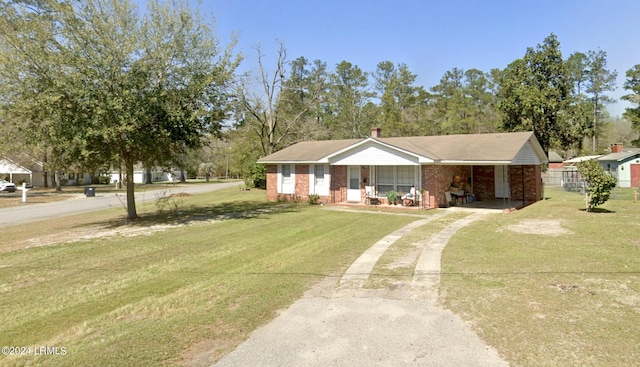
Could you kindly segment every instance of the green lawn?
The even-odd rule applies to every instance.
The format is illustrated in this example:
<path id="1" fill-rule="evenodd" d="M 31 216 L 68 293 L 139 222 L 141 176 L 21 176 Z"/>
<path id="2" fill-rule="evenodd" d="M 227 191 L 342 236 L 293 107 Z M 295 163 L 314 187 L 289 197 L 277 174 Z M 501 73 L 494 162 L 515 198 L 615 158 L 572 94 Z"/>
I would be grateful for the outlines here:
<path id="1" fill-rule="evenodd" d="M 326 211 L 319 207 L 266 203 L 262 191 L 242 192 L 238 188 L 184 198 L 179 212 L 157 217 L 148 207 L 137 226 L 152 228 L 159 223 L 178 226 L 143 236 L 120 236 L 27 248 L 29 243 L 55 231 L 77 230 L 86 226 L 96 231 L 132 226 L 123 224 L 121 210 L 69 218 L 61 226 L 59 221 L 45 222 L 35 227 L 19 226 L 3 229 L 11 243 L 0 249 L 0 345 L 65 347 L 65 355 L 0 356 L 0 365 L 101 366 L 150 366 L 192 363 L 207 365 L 232 349 L 258 326 L 273 318 L 278 310 L 290 304 L 315 282 L 329 275 L 339 276 L 361 253 L 378 239 L 416 219 L 408 217 Z"/>
<path id="2" fill-rule="evenodd" d="M 0 345 L 32 347 L 31 356 L 0 356 L 0 365 L 109 366 L 209 365 L 302 295 L 313 283 L 331 275 L 338 277 L 366 248 L 385 235 L 413 221 L 415 217 L 329 211 L 315 206 L 266 203 L 263 191 L 234 189 L 174 199 L 178 209 L 159 215 L 154 204 L 140 206 L 141 219 L 134 224 L 124 222 L 122 208 L 26 225 L 3 228 L 3 243 L 0 247 L 0 330 Z M 514 366 L 636 366 L 640 357 L 640 205 L 633 202 L 633 190 L 622 190 L 597 213 L 585 213 L 582 195 L 546 189 L 549 199 L 509 214 L 493 214 L 459 231 L 445 248 L 442 259 L 441 302 L 469 322 L 484 340 L 496 348 Z M 463 214 L 456 212 L 417 229 L 395 243 L 377 264 L 368 286 L 379 288 L 410 277 L 417 253 L 414 243 L 429 237 Z M 35 357 L 33 347 L 65 347 L 65 355 Z M 107 231 L 121 231 L 104 238 L 87 236 Z"/>
<path id="3" fill-rule="evenodd" d="M 449 243 L 443 253 L 441 299 L 446 306 L 470 322 L 483 338 L 505 356 L 513 366 L 639 366 L 640 357 L 640 203 L 633 203 L 633 190 L 617 189 L 617 199 L 606 203 L 598 213 L 584 212 L 584 196 L 547 188 L 548 199 L 511 214 L 493 215 L 460 231 Z M 521 233 L 536 229 L 541 233 Z"/>

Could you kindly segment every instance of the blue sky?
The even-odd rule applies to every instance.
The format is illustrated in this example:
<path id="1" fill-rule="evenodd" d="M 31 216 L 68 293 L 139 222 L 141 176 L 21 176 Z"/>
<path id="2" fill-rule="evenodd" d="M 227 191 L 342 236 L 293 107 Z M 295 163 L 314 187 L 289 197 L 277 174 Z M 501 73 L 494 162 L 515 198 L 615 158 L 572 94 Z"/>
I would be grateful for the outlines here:
<path id="1" fill-rule="evenodd" d="M 310 60 L 320 59 L 332 68 L 339 62 L 346 60 L 366 71 L 374 71 L 378 62 L 388 60 L 395 64 L 404 63 L 418 76 L 416 84 L 429 88 L 437 84 L 444 73 L 455 67 L 466 69 L 475 68 L 485 71 L 495 68 L 504 68 L 515 59 L 523 57 L 528 47 L 534 47 L 552 32 L 558 36 L 564 58 L 577 51 L 584 52 L 601 49 L 607 53 L 608 67 L 618 71 L 618 89 L 608 95 L 617 99 L 627 93 L 622 87 L 626 71 L 636 64 L 640 64 L 640 0 L 577 0 L 499 1 L 495 0 L 475 1 L 413 1 L 386 1 L 376 0 L 364 1 L 334 0 L 316 1 L 294 0 L 189 0 L 208 18 L 213 19 L 215 32 L 223 44 L 228 42 L 232 33 L 237 34 L 239 42 L 236 50 L 244 55 L 243 71 L 256 68 L 256 45 L 261 45 L 267 64 L 275 62 L 276 40 L 284 42 L 290 61 L 302 55 Z M 624 113 L 625 102 L 609 106 L 610 113 L 615 116 Z"/>

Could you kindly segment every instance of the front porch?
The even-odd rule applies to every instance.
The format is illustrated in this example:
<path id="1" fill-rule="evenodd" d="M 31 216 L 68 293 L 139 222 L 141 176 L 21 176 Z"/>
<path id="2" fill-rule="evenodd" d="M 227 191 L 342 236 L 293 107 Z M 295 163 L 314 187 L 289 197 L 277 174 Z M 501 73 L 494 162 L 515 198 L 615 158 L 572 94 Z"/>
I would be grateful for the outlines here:
<path id="1" fill-rule="evenodd" d="M 363 202 L 344 202 L 333 204 L 336 206 L 349 208 L 396 211 L 413 211 L 418 212 L 426 210 L 438 209 L 447 210 L 491 210 L 500 212 L 517 210 L 534 203 L 535 202 L 528 202 L 516 201 L 505 199 L 494 199 L 492 200 L 485 200 L 466 203 L 460 203 L 446 207 L 429 207 L 420 203 L 414 206 L 395 205 L 384 202 L 377 204 L 371 204 Z"/>
<path id="2" fill-rule="evenodd" d="M 407 165 L 385 166 L 365 165 L 331 166 L 331 204 L 357 203 L 368 205 L 380 204 L 389 205 L 387 194 L 392 191 L 399 199 L 413 188 L 418 193 L 414 205 L 420 208 L 442 208 L 454 205 L 461 205 L 469 207 L 481 207 L 485 204 L 493 208 L 510 208 L 523 206 L 541 199 L 542 182 L 539 178 L 540 166 L 526 165 L 490 164 L 484 165 Z M 464 187 L 453 192 L 451 185 L 456 179 Z"/>

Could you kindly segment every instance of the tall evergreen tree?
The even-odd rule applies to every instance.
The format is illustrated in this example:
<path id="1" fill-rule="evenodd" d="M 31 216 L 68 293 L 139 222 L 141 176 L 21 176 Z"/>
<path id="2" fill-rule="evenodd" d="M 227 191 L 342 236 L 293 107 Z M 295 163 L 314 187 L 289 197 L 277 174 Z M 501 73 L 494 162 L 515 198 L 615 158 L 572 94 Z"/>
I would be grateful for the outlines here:
<path id="1" fill-rule="evenodd" d="M 406 64 L 400 64 L 396 67 L 392 62 L 388 61 L 378 63 L 376 71 L 374 75 L 376 88 L 379 93 L 380 103 L 380 110 L 378 124 L 389 136 L 403 136 L 416 134 L 418 127 L 416 115 L 416 109 L 420 104 L 419 97 L 423 88 L 414 85 L 417 75 L 412 73 Z"/>
<path id="2" fill-rule="evenodd" d="M 346 61 L 343 61 L 336 65 L 336 69 L 331 75 L 331 95 L 333 118 L 330 128 L 335 131 L 331 134 L 335 138 L 359 138 L 367 135 L 372 121 L 367 121 L 363 112 L 364 107 L 375 94 L 369 90 L 369 74 L 361 70 L 358 66 Z"/>
<path id="3" fill-rule="evenodd" d="M 551 34 L 540 44 L 535 48 L 528 48 L 524 57 L 513 62 L 506 68 L 500 82 L 500 89 L 498 95 L 500 108 L 504 113 L 503 128 L 509 131 L 516 131 L 533 130 L 546 154 L 553 143 L 564 147 L 574 145 L 581 137 L 574 127 L 571 119 L 572 99 L 571 92 L 572 88 L 571 81 L 567 76 L 567 69 L 560 50 L 560 43 L 555 35 Z"/>
<path id="4" fill-rule="evenodd" d="M 592 115 L 592 124 L 591 128 L 592 144 L 592 148 L 594 152 L 598 149 L 598 138 L 602 125 L 603 115 L 607 114 L 605 107 L 612 100 L 607 96 L 603 94 L 609 91 L 615 91 L 617 74 L 615 70 L 611 71 L 607 69 L 606 52 L 599 50 L 597 51 L 588 51 L 588 69 L 586 73 L 586 91 L 591 94 L 591 102 L 593 106 Z"/>
<path id="5" fill-rule="evenodd" d="M 640 64 L 637 64 L 626 72 L 626 80 L 623 88 L 631 92 L 621 98 L 629 102 L 633 105 L 625 109 L 624 117 L 630 121 L 635 129 L 640 130 Z M 637 146 L 640 146 L 640 138 L 633 143 Z"/>

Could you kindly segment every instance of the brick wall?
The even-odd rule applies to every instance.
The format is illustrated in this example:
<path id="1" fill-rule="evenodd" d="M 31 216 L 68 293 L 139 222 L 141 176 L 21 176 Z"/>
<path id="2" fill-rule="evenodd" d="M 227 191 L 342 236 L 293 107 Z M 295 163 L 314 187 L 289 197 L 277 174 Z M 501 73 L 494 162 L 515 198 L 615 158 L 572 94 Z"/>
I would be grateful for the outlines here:
<path id="1" fill-rule="evenodd" d="M 541 167 L 533 165 L 527 165 L 523 166 L 509 166 L 509 175 L 510 195 L 512 201 L 522 201 L 523 197 L 523 189 L 525 202 L 529 203 L 541 200 L 542 194 Z M 473 178 L 474 182 L 474 194 L 478 200 L 495 200 L 495 177 L 494 166 L 474 166 L 473 169 L 474 174 Z M 524 188 L 523 185 L 523 177 L 524 179 Z"/>
<path id="2" fill-rule="evenodd" d="M 437 207 L 446 206 L 446 199 L 445 192 L 448 191 L 454 176 L 459 175 L 464 181 L 468 180 L 470 173 L 470 166 L 422 166 L 422 186 L 424 190 L 429 191 L 430 203 L 433 202 Z"/>
<path id="3" fill-rule="evenodd" d="M 473 192 L 477 200 L 495 200 L 495 173 L 494 166 L 473 166 Z"/>
<path id="4" fill-rule="evenodd" d="M 295 165 L 295 196 L 297 200 L 308 201 L 309 197 L 309 164 L 305 165 Z"/>
<path id="5" fill-rule="evenodd" d="M 272 201 L 276 201 L 277 197 L 277 165 L 267 165 L 266 170 L 267 168 L 266 187 L 267 200 Z"/>
<path id="6" fill-rule="evenodd" d="M 338 203 L 346 201 L 347 197 L 346 195 L 347 189 L 347 166 L 331 166 L 330 172 L 333 176 L 331 181 L 332 183 L 330 190 L 333 197 L 333 202 Z"/>
<path id="7" fill-rule="evenodd" d="M 511 191 L 511 201 L 522 201 L 524 197 L 525 203 L 531 203 L 542 199 L 542 193 L 541 170 L 540 166 L 528 165 L 523 166 L 510 166 L 509 170 Z"/>

